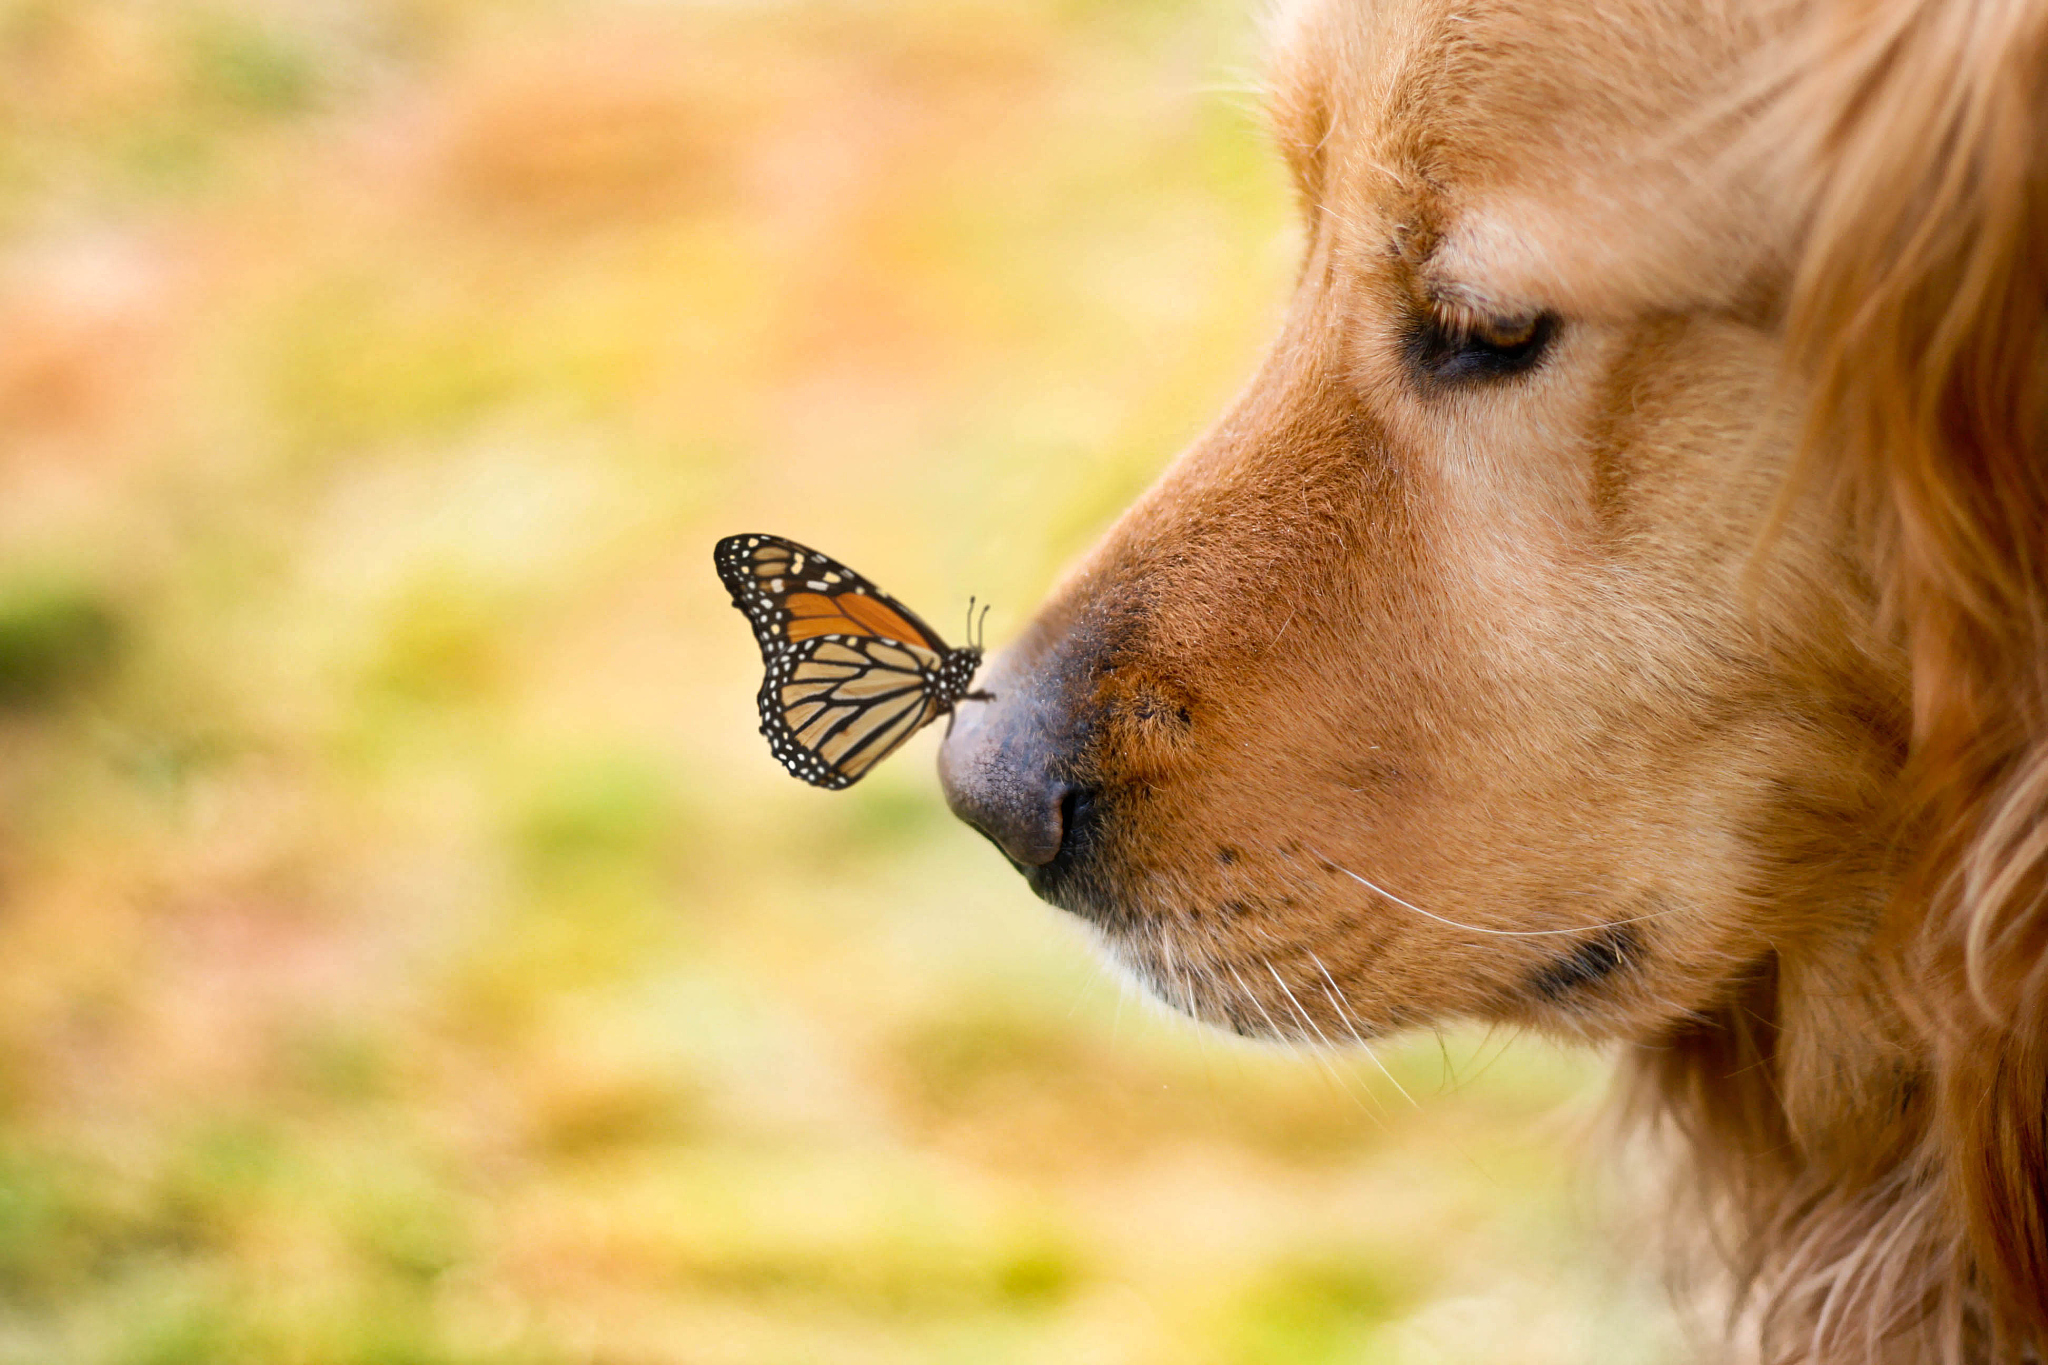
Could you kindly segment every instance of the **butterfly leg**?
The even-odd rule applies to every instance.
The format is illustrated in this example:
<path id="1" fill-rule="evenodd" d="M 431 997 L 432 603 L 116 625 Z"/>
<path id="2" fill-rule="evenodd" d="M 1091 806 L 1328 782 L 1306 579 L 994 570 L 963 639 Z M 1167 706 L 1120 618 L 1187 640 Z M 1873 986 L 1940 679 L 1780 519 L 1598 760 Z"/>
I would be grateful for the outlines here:
<path id="1" fill-rule="evenodd" d="M 976 691 L 963 694 L 957 700 L 962 701 L 973 700 L 982 701 L 994 701 L 994 694 L 984 691 Z M 958 714 L 957 709 L 949 708 L 946 714 L 946 733 L 949 737 Z"/>

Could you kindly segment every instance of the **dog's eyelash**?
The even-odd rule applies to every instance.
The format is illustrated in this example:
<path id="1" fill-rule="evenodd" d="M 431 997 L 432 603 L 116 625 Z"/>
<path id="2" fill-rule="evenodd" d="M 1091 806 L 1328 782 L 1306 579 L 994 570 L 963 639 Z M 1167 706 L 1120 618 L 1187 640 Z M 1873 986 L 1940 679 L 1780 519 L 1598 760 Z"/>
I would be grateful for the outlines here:
<path id="1" fill-rule="evenodd" d="M 1408 335 L 1407 348 L 1409 363 L 1420 376 L 1438 383 L 1484 380 L 1522 374 L 1538 365 L 1556 332 L 1559 321 L 1554 313 L 1536 313 L 1510 318 L 1487 317 L 1462 307 L 1442 307 L 1417 315 Z"/>

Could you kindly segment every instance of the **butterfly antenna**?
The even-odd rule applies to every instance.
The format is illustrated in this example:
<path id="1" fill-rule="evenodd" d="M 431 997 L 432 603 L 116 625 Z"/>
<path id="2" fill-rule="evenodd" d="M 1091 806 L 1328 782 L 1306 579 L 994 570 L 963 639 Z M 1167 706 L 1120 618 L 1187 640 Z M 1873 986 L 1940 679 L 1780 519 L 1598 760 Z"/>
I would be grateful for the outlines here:
<path id="1" fill-rule="evenodd" d="M 985 646 L 985 628 L 986 618 L 991 608 L 989 604 L 983 604 L 980 619 L 977 626 L 977 630 L 980 637 L 976 644 L 977 649 Z"/>

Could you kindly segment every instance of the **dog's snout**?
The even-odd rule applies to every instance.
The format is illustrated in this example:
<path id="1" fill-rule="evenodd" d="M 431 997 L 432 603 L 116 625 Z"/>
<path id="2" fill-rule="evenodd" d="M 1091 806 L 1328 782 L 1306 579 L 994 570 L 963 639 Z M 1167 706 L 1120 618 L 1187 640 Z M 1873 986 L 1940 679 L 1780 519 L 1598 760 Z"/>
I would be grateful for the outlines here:
<path id="1" fill-rule="evenodd" d="M 994 701 L 963 704 L 940 753 L 940 773 L 948 804 L 956 815 L 994 841 L 1012 861 L 1025 868 L 1044 867 L 1058 856 L 1079 804 L 1087 799 L 1082 789 L 1061 775 L 1069 756 L 1062 751 L 1061 730 L 1038 699 L 1013 687 L 995 694 Z"/>

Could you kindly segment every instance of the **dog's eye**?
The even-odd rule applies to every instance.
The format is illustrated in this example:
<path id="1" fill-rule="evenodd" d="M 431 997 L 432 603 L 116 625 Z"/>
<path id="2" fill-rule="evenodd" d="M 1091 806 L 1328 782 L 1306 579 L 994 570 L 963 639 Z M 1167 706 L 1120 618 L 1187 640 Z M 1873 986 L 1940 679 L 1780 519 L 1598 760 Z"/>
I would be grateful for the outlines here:
<path id="1" fill-rule="evenodd" d="M 1557 317 L 1545 312 L 1514 318 L 1490 318 L 1462 310 L 1429 312 L 1417 318 L 1411 332 L 1408 347 L 1410 361 L 1420 375 L 1437 382 L 1453 382 L 1515 375 L 1531 369 L 1539 362 L 1557 328 Z"/>

